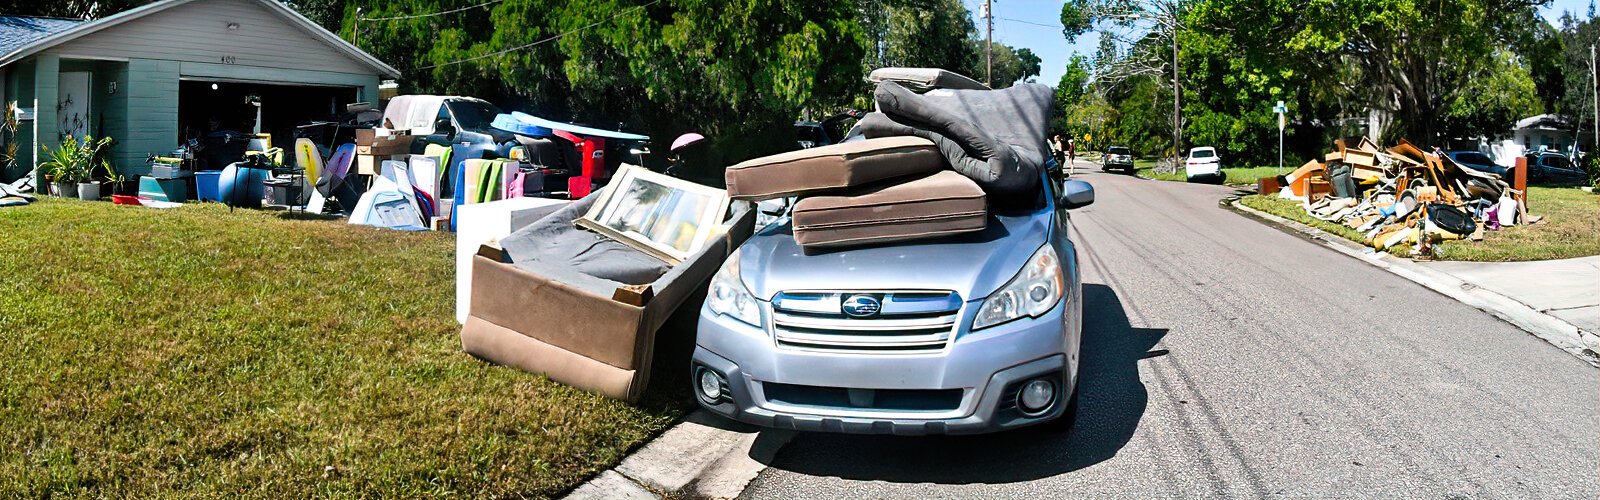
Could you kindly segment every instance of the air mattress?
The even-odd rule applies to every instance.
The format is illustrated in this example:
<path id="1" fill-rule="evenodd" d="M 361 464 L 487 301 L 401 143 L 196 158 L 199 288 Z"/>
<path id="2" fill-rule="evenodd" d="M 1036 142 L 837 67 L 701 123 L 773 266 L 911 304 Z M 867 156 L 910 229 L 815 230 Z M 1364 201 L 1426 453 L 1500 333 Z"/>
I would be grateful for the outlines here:
<path id="1" fill-rule="evenodd" d="M 943 171 L 917 180 L 870 188 L 848 195 L 821 195 L 804 198 L 795 205 L 792 215 L 794 236 L 797 243 L 807 250 L 860 245 L 902 242 L 983 230 L 988 222 L 986 194 L 972 181 L 953 171 Z"/>
<path id="2" fill-rule="evenodd" d="M 727 189 L 732 199 L 758 201 L 828 190 L 854 187 L 902 176 L 931 173 L 945 168 L 945 158 L 929 139 L 911 136 L 901 136 L 856 141 L 796 151 L 749 160 L 729 167 L 724 171 Z"/>

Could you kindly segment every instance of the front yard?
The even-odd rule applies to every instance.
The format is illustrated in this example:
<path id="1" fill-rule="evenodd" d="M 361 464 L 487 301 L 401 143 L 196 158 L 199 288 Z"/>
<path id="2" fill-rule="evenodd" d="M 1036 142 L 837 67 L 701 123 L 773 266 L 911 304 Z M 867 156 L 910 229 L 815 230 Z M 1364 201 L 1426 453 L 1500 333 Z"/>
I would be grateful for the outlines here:
<path id="1" fill-rule="evenodd" d="M 1494 262 L 1548 260 L 1600 255 L 1600 197 L 1574 188 L 1533 187 L 1529 187 L 1530 215 L 1544 216 L 1544 222 L 1532 225 L 1521 225 L 1496 231 L 1486 231 L 1484 241 L 1448 241 L 1437 245 L 1435 257 L 1442 260 L 1479 261 Z M 1361 234 L 1343 225 L 1317 219 L 1306 213 L 1299 202 L 1272 196 L 1250 195 L 1240 198 L 1240 203 L 1252 208 L 1306 224 L 1353 241 L 1365 242 Z M 1411 247 L 1398 245 L 1394 250 L 1403 255 Z"/>
<path id="2" fill-rule="evenodd" d="M 453 314 L 453 242 L 448 234 L 387 231 L 330 221 L 297 220 L 280 213 L 229 209 L 210 203 L 166 211 L 74 201 L 44 201 L 30 206 L 0 209 L 0 420 L 0 497 L 143 497 L 160 496 L 290 498 L 321 496 L 425 497 L 546 497 L 566 491 L 669 425 L 687 409 L 685 397 L 662 396 L 638 409 L 512 369 L 490 365 L 462 353 Z"/>

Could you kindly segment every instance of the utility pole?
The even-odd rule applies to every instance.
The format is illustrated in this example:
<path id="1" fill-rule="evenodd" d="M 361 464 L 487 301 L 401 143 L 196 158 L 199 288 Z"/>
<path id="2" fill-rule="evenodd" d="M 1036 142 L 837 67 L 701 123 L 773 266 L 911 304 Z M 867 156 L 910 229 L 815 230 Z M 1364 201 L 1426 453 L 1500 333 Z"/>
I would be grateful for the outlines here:
<path id="1" fill-rule="evenodd" d="M 1596 81 L 1597 72 L 1596 69 L 1596 48 L 1595 44 L 1591 44 L 1591 84 L 1592 90 L 1591 101 L 1594 107 L 1594 114 L 1596 121 L 1594 127 L 1595 142 L 1594 147 L 1600 152 L 1600 82 Z"/>
<path id="2" fill-rule="evenodd" d="M 362 14 L 362 7 L 356 7 L 355 16 L 352 29 L 352 33 L 351 44 L 359 48 L 359 25 Z"/>
<path id="3" fill-rule="evenodd" d="M 982 13 L 986 23 L 986 46 L 985 50 L 986 62 L 986 73 L 985 84 L 993 88 L 992 76 L 993 64 L 992 56 L 993 36 L 992 38 L 993 25 L 992 0 L 985 0 Z"/>
<path id="4" fill-rule="evenodd" d="M 1175 4 L 1173 10 L 1171 32 L 1173 47 L 1172 71 L 1173 75 L 1173 103 L 1174 107 L 1173 116 L 1174 171 L 1176 171 L 1178 163 L 1182 157 L 1181 146 L 1181 115 L 1180 100 L 1181 86 L 1179 78 L 1179 50 L 1177 37 L 1179 28 Z"/>

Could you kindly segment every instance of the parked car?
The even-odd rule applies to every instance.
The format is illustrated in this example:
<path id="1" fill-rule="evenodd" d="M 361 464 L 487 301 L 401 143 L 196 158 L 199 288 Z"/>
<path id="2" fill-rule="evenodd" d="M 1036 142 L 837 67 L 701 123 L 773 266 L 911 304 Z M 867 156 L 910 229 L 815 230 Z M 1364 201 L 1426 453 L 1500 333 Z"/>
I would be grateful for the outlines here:
<path id="1" fill-rule="evenodd" d="M 491 127 L 492 120 L 503 111 L 484 100 L 469 97 L 424 95 L 406 95 L 392 98 L 384 109 L 383 121 L 397 129 L 409 129 L 414 136 L 433 136 L 432 142 L 443 144 L 453 144 L 453 157 L 458 159 L 483 158 L 485 153 L 492 153 L 503 157 L 507 151 L 501 145 L 510 142 L 513 138 L 511 134 Z M 421 148 L 423 144 L 419 142 L 414 148 Z"/>
<path id="2" fill-rule="evenodd" d="M 1480 172 L 1498 175 L 1503 179 L 1507 179 L 1508 169 L 1495 163 L 1488 155 L 1478 151 L 1448 151 L 1444 154 L 1458 165 Z"/>
<path id="3" fill-rule="evenodd" d="M 987 230 L 914 243 L 848 249 L 809 255 L 798 246 L 787 219 L 762 228 L 734 253 L 715 276 L 700 312 L 691 376 L 699 405 L 719 414 L 756 425 L 811 431 L 892 434 L 962 434 L 992 432 L 1057 420 L 1069 426 L 1075 407 L 1083 308 L 1078 259 L 1068 232 L 1068 210 L 1093 203 L 1094 189 L 1084 181 L 1047 181 L 1038 200 L 1020 208 L 995 208 Z"/>
<path id="4" fill-rule="evenodd" d="M 1529 168 L 1528 177 L 1528 182 L 1551 183 L 1583 183 L 1588 180 L 1588 175 L 1578 167 L 1574 166 L 1567 156 L 1559 153 L 1549 152 L 1531 153 L 1527 156 Z"/>
<path id="5" fill-rule="evenodd" d="M 1191 182 L 1202 181 L 1221 182 L 1225 179 L 1221 168 L 1221 161 L 1214 147 L 1196 147 L 1191 149 L 1185 162 L 1186 179 Z"/>
<path id="6" fill-rule="evenodd" d="M 1135 170 L 1133 154 L 1129 148 L 1118 146 L 1112 146 L 1107 149 L 1102 162 L 1102 171 L 1109 171 L 1113 169 L 1120 169 L 1131 174 Z"/>

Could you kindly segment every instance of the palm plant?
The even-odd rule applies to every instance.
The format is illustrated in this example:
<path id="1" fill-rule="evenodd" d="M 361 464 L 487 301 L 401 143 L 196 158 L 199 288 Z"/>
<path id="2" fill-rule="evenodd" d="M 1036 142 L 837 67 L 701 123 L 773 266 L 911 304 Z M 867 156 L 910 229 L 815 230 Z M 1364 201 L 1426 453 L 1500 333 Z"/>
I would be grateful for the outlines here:
<path id="1" fill-rule="evenodd" d="M 113 138 L 105 137 L 97 140 L 91 136 L 86 135 L 81 141 L 71 136 L 64 138 L 59 146 L 53 150 L 47 147 L 42 147 L 47 159 L 41 165 L 59 182 L 91 182 L 97 169 L 106 171 L 109 175 L 115 175 L 108 161 L 103 158 L 104 150 L 113 143 Z"/>

